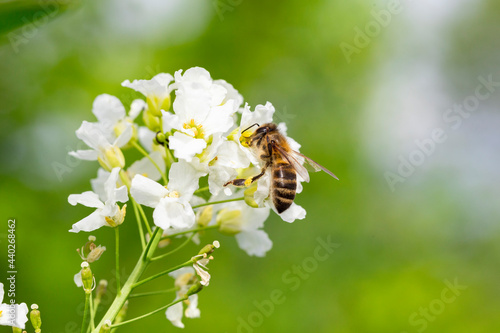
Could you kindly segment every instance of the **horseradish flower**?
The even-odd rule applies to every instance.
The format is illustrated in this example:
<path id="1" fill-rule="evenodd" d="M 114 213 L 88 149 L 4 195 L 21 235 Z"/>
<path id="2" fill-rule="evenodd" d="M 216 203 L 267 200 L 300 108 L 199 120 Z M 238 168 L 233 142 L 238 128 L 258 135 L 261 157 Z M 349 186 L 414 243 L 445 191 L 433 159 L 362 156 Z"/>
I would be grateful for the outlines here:
<path id="1" fill-rule="evenodd" d="M 266 232 L 262 230 L 265 221 L 268 217 L 271 210 L 267 207 L 261 208 L 253 208 L 249 206 L 244 202 L 240 201 L 236 202 L 231 202 L 221 205 L 221 209 L 217 212 L 216 219 L 216 223 L 219 227 L 220 232 L 227 235 L 235 235 L 239 247 L 251 256 L 263 257 L 272 247 L 272 242 Z"/>
<path id="2" fill-rule="evenodd" d="M 115 167 L 123 168 L 125 161 L 123 154 L 119 148 L 123 146 L 129 142 L 132 136 L 132 126 L 127 126 L 112 144 L 108 140 L 102 131 L 101 126 L 96 123 L 90 123 L 86 121 L 83 121 L 81 126 L 76 132 L 77 137 L 90 147 L 93 148 L 88 150 L 79 150 L 70 152 L 69 155 L 85 160 L 98 160 L 101 166 L 108 171 L 109 171 Z"/>
<path id="3" fill-rule="evenodd" d="M 28 320 L 27 313 L 28 315 L 28 308 L 26 303 L 16 304 L 8 303 L 3 303 L 4 293 L 4 287 L 3 283 L 0 283 L 0 325 L 15 327 L 25 329 L 25 325 Z"/>
<path id="4" fill-rule="evenodd" d="M 198 308 L 198 294 L 193 294 L 188 297 L 188 299 L 183 302 L 178 303 L 170 307 L 166 311 L 166 318 L 171 321 L 173 325 L 180 328 L 184 328 L 184 324 L 182 322 L 183 314 L 188 318 L 195 318 L 200 317 L 200 311 Z M 176 300 L 186 297 L 189 290 L 196 280 L 195 270 L 191 267 L 184 267 L 168 274 L 175 279 L 176 295 Z M 184 312 L 183 303 L 188 304 L 186 309 Z"/>
<path id="5" fill-rule="evenodd" d="M 137 99 L 132 102 L 130 111 L 128 115 L 126 113 L 125 108 L 117 97 L 106 94 L 102 94 L 97 96 L 93 103 L 92 111 L 98 120 L 102 133 L 104 134 L 109 142 L 112 142 L 124 132 L 127 127 L 132 127 L 133 137 L 137 137 L 137 125 L 133 122 L 135 119 L 146 106 L 146 104 L 143 100 Z"/>
<path id="6" fill-rule="evenodd" d="M 118 188 L 116 186 L 118 180 L 119 168 L 114 168 L 105 182 L 103 191 L 100 196 L 96 192 L 89 191 L 79 194 L 73 194 L 68 197 L 68 202 L 74 206 L 79 203 L 88 207 L 97 208 L 94 212 L 85 218 L 74 224 L 69 232 L 90 231 L 95 230 L 103 226 L 108 226 L 115 227 L 123 222 L 125 215 L 125 205 L 120 209 L 116 202 L 128 202 L 128 197 L 126 185 Z"/>
<path id="7" fill-rule="evenodd" d="M 201 153 L 217 136 L 221 137 L 223 133 L 229 130 L 234 122 L 232 115 L 236 112 L 233 99 L 226 100 L 229 91 L 223 86 L 212 81 L 209 72 L 202 68 L 196 67 L 187 70 L 182 76 L 182 71 L 176 71 L 175 76 L 176 97 L 173 106 L 174 114 L 163 112 L 163 129 L 164 133 L 175 130 L 174 134 L 169 137 L 169 146 L 174 152 L 175 157 L 191 162 L 194 156 Z"/>
<path id="8" fill-rule="evenodd" d="M 173 79 L 172 74 L 160 73 L 152 78 L 151 80 L 135 80 L 132 82 L 126 80 L 122 82 L 122 86 L 130 88 L 143 94 L 146 98 L 148 110 L 153 116 L 157 117 L 161 116 L 161 110 L 169 110 L 171 102 L 170 99 L 170 94 L 173 87 L 169 84 Z"/>
<path id="9" fill-rule="evenodd" d="M 166 187 L 148 178 L 141 175 L 137 175 L 133 178 L 130 190 L 131 194 L 138 203 L 154 208 L 153 216 L 154 224 L 163 229 L 171 227 L 176 228 L 190 228 L 195 223 L 195 214 L 189 202 L 191 199 L 195 190 L 198 189 L 198 181 L 202 174 L 186 162 L 182 160 L 173 164 L 169 172 L 169 182 Z"/>

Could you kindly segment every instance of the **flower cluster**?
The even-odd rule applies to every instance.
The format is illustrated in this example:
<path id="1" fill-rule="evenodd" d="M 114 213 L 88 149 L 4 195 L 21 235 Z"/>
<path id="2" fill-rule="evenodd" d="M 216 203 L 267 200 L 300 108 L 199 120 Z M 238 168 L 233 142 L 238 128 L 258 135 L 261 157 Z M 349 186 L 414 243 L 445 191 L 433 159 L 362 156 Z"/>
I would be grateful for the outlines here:
<path id="1" fill-rule="evenodd" d="M 223 234 L 234 236 L 240 248 L 254 256 L 263 256 L 272 248 L 272 242 L 263 228 L 272 209 L 286 222 L 305 218 L 306 211 L 295 203 L 279 215 L 270 200 L 271 176 L 269 170 L 256 182 L 244 188 L 224 187 L 226 183 L 236 178 L 247 178 L 259 174 L 264 165 L 247 142 L 249 134 L 244 130 L 254 124 L 272 123 L 275 110 L 271 103 L 256 106 L 252 111 L 235 88 L 224 80 L 213 80 L 206 69 L 195 67 L 185 71 L 179 70 L 173 75 L 162 73 L 149 80 L 123 81 L 122 86 L 133 89 L 146 97 L 132 101 L 128 112 L 118 98 L 103 93 L 94 100 L 92 111 L 98 121 L 92 122 L 84 121 L 75 133 L 90 149 L 71 152 L 72 156 L 82 159 L 98 161 L 100 166 L 96 178 L 91 180 L 92 191 L 70 195 L 68 200 L 71 205 L 81 204 L 95 209 L 90 215 L 73 224 L 70 232 L 93 231 L 104 226 L 117 227 L 124 222 L 128 205 L 144 214 L 141 205 L 151 207 L 154 225 L 162 230 L 163 238 L 187 236 L 195 242 L 199 241 L 199 233 L 207 229 L 216 229 Z M 191 269 L 187 267 L 170 275 L 176 279 L 178 299 L 186 295 L 186 290 L 196 274 L 208 284 L 205 265 L 210 258 L 198 258 Z M 167 310 L 167 317 L 177 326 L 181 327 L 182 303 L 177 303 Z M 188 305 L 185 315 L 190 318 L 199 316 L 196 293 L 182 301 Z M 282 123 L 277 126 L 293 150 L 298 150 L 301 146 L 286 135 L 286 126 Z M 297 178 L 297 193 L 301 192 L 301 177 Z M 82 283 L 80 275 L 74 280 Z M 141 159 L 135 158 L 139 154 L 143 155 Z M 148 240 L 148 234 L 141 241 Z"/>
<path id="2" fill-rule="evenodd" d="M 154 208 L 153 217 L 155 225 L 170 233 L 174 230 L 187 230 L 201 226 L 195 207 L 211 202 L 235 200 L 211 206 L 209 217 L 205 216 L 205 226 L 219 226 L 221 231 L 235 236 L 241 248 L 251 255 L 262 256 L 273 246 L 266 233 L 261 229 L 273 206 L 269 199 L 270 177 L 269 172 L 256 183 L 251 190 L 223 188 L 225 183 L 237 177 L 259 174 L 262 163 L 251 148 L 242 141 L 242 130 L 255 123 L 262 124 L 272 122 L 275 110 L 272 104 L 259 105 L 252 111 L 248 104 L 243 105 L 243 97 L 225 80 L 213 80 L 207 70 L 197 67 L 185 71 L 179 70 L 172 76 L 168 74 L 158 74 L 150 80 L 124 81 L 122 85 L 138 91 L 146 97 L 146 101 L 139 99 L 132 101 L 129 113 L 117 98 L 106 94 L 98 96 L 94 102 L 92 111 L 97 119 L 97 123 L 84 121 L 75 134 L 92 149 L 70 152 L 73 156 L 87 160 L 97 160 L 101 167 L 98 171 L 96 179 L 90 180 L 93 190 L 76 195 L 70 195 L 68 201 L 73 205 L 79 203 L 96 209 L 93 213 L 73 225 L 71 232 L 92 231 L 104 226 L 115 226 L 123 223 L 126 205 L 118 206 L 128 201 L 127 186 L 131 197 L 140 204 Z M 287 222 L 305 218 L 305 209 L 295 204 L 280 215 Z M 124 156 L 124 151 L 135 148 L 147 154 L 144 158 L 130 163 Z M 212 195 L 208 198 L 199 187 L 201 182 L 208 185 L 205 189 Z M 287 138 L 292 148 L 297 151 L 300 146 L 293 139 Z M 280 132 L 286 134 L 286 124 L 279 124 Z M 239 198 L 246 199 L 241 202 L 235 202 Z M 300 181 L 297 192 L 301 190 Z"/>

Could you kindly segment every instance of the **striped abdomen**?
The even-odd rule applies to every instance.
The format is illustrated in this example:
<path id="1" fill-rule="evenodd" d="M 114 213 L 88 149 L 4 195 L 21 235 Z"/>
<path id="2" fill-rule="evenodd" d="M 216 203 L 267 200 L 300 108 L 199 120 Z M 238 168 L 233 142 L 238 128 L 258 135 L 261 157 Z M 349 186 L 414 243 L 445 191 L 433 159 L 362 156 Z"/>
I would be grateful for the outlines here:
<path id="1" fill-rule="evenodd" d="M 295 197 L 297 184 L 296 177 L 296 172 L 292 165 L 286 161 L 282 160 L 280 161 L 275 161 L 272 166 L 272 178 L 271 191 L 273 203 L 278 213 L 281 213 L 291 206 Z"/>

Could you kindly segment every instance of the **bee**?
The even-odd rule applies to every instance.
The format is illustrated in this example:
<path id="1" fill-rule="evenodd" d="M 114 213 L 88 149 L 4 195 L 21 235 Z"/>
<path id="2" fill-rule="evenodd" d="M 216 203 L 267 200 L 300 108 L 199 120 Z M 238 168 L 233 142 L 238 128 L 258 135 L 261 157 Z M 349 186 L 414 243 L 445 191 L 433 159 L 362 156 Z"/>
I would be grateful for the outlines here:
<path id="1" fill-rule="evenodd" d="M 279 214 L 288 209 L 292 204 L 295 198 L 297 187 L 297 174 L 305 181 L 309 182 L 309 177 L 308 172 L 304 165 L 310 166 L 313 171 L 324 171 L 331 176 L 338 180 L 338 178 L 330 171 L 299 152 L 295 151 L 291 148 L 284 135 L 280 133 L 276 124 L 272 123 L 267 123 L 262 125 L 254 124 L 243 131 L 242 134 L 254 126 L 258 126 L 254 133 L 249 136 L 247 143 L 249 147 L 255 149 L 258 157 L 264 164 L 264 166 L 258 175 L 244 179 L 235 179 L 228 182 L 223 186 L 232 185 L 240 187 L 244 186 L 248 186 L 263 176 L 266 172 L 268 168 L 271 168 L 271 178 L 270 193 L 273 204 Z"/>

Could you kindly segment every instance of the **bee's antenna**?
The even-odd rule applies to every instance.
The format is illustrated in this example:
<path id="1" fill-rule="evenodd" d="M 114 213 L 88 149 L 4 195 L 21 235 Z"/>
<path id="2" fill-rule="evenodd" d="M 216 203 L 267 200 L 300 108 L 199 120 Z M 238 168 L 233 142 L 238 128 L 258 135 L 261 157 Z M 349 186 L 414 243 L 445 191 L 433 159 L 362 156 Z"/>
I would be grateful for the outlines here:
<path id="1" fill-rule="evenodd" d="M 248 127 L 243 131 L 240 133 L 243 133 L 250 129 L 251 128 L 255 126 L 260 126 L 258 123 L 254 123 L 254 124 Z"/>

